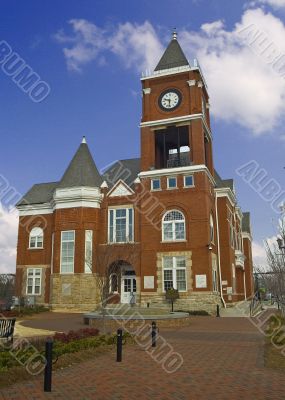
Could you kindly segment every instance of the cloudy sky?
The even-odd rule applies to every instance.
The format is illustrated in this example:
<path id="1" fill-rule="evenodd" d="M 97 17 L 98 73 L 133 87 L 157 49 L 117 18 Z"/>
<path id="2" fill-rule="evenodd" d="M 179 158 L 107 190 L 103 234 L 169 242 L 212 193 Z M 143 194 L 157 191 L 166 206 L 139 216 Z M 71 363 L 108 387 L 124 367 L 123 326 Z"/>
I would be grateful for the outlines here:
<path id="1" fill-rule="evenodd" d="M 82 134 L 86 136 L 98 167 L 102 168 L 115 160 L 139 156 L 139 124 L 141 112 L 140 77 L 142 71 L 151 70 L 156 64 L 169 40 L 173 27 L 177 28 L 179 40 L 190 62 L 195 58 L 199 60 L 209 88 L 214 141 L 215 167 L 223 178 L 234 178 L 239 201 L 244 211 L 251 210 L 255 261 L 258 265 L 264 263 L 263 239 L 274 236 L 278 218 L 277 205 L 284 198 L 285 102 L 285 0 L 175 0 L 71 0 L 67 1 L 30 0 L 25 2 L 1 0 L 0 41 L 5 40 L 11 48 L 50 88 L 50 95 L 43 102 L 34 103 L 28 94 L 19 88 L 5 70 L 0 70 L 1 143 L 0 170 L 0 272 L 14 271 L 17 228 L 17 216 L 12 207 L 16 197 L 4 195 L 3 188 L 9 185 L 13 193 L 23 194 L 35 183 L 59 180 L 81 140 Z"/>

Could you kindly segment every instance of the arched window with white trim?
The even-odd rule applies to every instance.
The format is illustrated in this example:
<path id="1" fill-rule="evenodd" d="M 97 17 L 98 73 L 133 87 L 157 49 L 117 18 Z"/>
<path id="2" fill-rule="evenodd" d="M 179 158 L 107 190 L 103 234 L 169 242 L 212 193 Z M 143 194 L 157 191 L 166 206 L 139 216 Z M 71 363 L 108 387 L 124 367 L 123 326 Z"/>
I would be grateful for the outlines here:
<path id="1" fill-rule="evenodd" d="M 39 227 L 35 227 L 31 230 L 29 238 L 29 248 L 33 249 L 36 248 L 43 248 L 43 229 Z"/>
<path id="2" fill-rule="evenodd" d="M 171 210 L 166 213 L 163 218 L 162 227 L 162 240 L 165 241 L 177 241 L 184 240 L 186 239 L 185 232 L 185 219 L 184 215 L 181 211 L 175 210 Z"/>

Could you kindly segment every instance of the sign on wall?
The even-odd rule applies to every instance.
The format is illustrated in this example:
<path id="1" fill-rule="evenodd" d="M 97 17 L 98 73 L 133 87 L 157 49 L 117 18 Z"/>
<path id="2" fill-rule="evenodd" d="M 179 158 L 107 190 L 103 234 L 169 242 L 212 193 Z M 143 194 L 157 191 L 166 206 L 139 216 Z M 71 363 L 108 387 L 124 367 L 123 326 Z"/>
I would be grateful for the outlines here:
<path id="1" fill-rule="evenodd" d="M 207 288 L 207 276 L 205 275 L 197 275 L 195 276 L 196 282 L 196 288 Z"/>
<path id="2" fill-rule="evenodd" d="M 154 276 L 144 276 L 144 288 L 147 289 L 154 289 Z"/>

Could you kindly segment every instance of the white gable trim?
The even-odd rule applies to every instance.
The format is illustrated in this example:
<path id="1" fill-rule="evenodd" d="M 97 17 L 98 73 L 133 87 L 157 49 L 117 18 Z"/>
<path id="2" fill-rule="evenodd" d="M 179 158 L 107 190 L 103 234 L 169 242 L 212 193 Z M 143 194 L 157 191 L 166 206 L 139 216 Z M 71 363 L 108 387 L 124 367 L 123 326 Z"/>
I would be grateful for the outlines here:
<path id="1" fill-rule="evenodd" d="M 114 186 L 107 194 L 107 196 L 111 197 L 115 197 L 128 196 L 133 195 L 135 192 L 121 179 L 119 179 Z"/>

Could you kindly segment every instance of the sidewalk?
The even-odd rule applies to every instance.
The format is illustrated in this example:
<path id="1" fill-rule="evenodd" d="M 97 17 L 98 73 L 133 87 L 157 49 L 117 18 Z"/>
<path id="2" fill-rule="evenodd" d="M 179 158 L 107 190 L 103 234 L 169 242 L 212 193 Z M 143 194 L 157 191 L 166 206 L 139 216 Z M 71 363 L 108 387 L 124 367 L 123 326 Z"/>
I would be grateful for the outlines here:
<path id="1" fill-rule="evenodd" d="M 201 400 L 239 399 L 258 400 L 283 400 L 285 396 L 285 384 L 284 371 L 266 369 L 263 364 L 263 337 L 256 329 L 247 318 L 234 318 L 194 317 L 190 327 L 174 330 L 161 330 L 160 334 L 173 346 L 174 351 L 179 353 L 183 356 L 184 362 L 181 368 L 173 374 L 169 374 L 142 349 L 137 346 L 125 347 L 122 363 L 115 363 L 115 349 L 91 360 L 54 372 L 53 379 L 53 392 L 49 394 L 43 394 L 42 376 L 29 382 L 18 384 L 0 392 L 0 399 L 12 399 L 19 400 L 30 399 L 113 400 L 126 399 L 143 400 L 147 399 L 158 400 Z"/>

